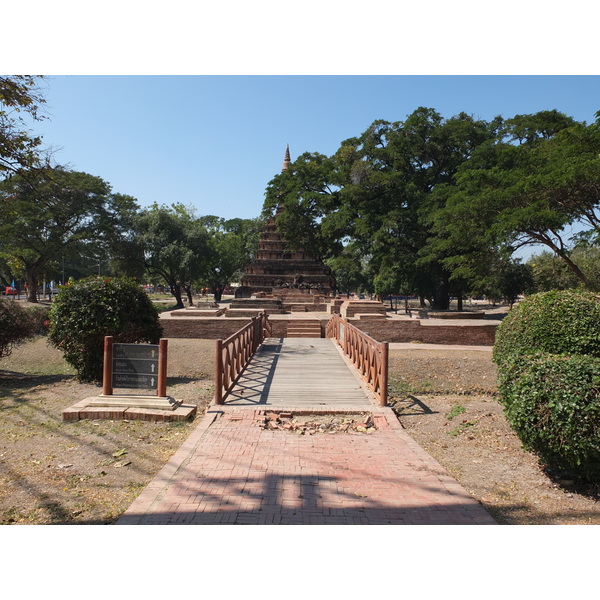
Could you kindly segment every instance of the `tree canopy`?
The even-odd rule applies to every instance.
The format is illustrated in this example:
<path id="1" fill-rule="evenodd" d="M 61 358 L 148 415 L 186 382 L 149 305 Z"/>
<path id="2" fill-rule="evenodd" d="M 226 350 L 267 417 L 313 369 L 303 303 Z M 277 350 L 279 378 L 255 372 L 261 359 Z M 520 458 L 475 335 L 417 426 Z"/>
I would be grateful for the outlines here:
<path id="1" fill-rule="evenodd" d="M 27 123 L 23 116 L 28 115 L 32 120 L 43 120 L 42 106 L 45 102 L 38 86 L 39 78 L 28 76 L 0 76 L 0 178 L 38 165 L 40 158 L 41 137 L 33 135 L 27 128 Z"/>
<path id="2" fill-rule="evenodd" d="M 209 251 L 204 261 L 204 267 L 198 281 L 207 287 L 212 288 L 216 302 L 220 301 L 226 285 L 235 279 L 240 280 L 245 267 L 252 259 L 255 253 L 262 225 L 259 219 L 250 220 L 237 218 L 228 220 L 214 216 L 199 217 L 199 223 L 206 228 L 209 235 Z"/>
<path id="3" fill-rule="evenodd" d="M 275 217 L 279 228 L 293 245 L 314 247 L 347 280 L 349 255 L 367 265 L 372 289 L 379 294 L 415 292 L 437 309 L 448 308 L 450 296 L 476 290 L 512 290 L 508 295 L 513 298 L 515 281 L 528 286 L 532 274 L 511 257 L 517 249 L 527 245 L 546 244 L 590 289 L 595 284 L 571 255 L 576 240 L 568 233 L 572 225 L 583 229 L 578 235 L 597 245 L 600 219 L 600 123 L 582 124 L 555 110 L 486 121 L 463 113 L 447 119 L 431 108 L 418 108 L 402 122 L 374 121 L 362 135 L 345 140 L 331 157 L 314 152 L 301 154 L 284 173 L 278 175 L 268 184 L 264 213 Z"/>
<path id="4" fill-rule="evenodd" d="M 436 309 L 448 309 L 451 297 L 471 293 L 514 298 L 517 288 L 530 286 L 532 277 L 546 290 L 550 271 L 519 263 L 513 254 L 522 247 L 543 244 L 564 267 L 555 285 L 598 289 L 597 261 L 590 259 L 600 246 L 600 111 L 594 124 L 581 123 L 555 109 L 486 121 L 463 112 L 447 118 L 432 108 L 420 107 L 400 121 L 375 120 L 362 134 L 343 140 L 332 156 L 306 151 L 267 185 L 263 217 L 274 217 L 280 230 L 294 249 L 309 248 L 327 262 L 338 279 L 340 291 L 356 287 L 384 296 L 392 293 L 415 294 Z M 113 193 L 109 184 L 98 177 L 51 165 L 41 159 L 41 138 L 28 131 L 28 122 L 43 119 L 43 99 L 36 76 L 0 77 L 0 280 L 5 284 L 17 274 L 26 278 L 29 300 L 34 301 L 41 276 L 56 276 L 59 262 L 67 260 L 78 275 L 88 275 L 102 264 L 119 274 L 142 279 L 145 273 L 162 279 L 174 295 L 178 307 L 183 306 L 182 292 L 192 304 L 192 286 L 211 287 L 218 301 L 225 286 L 238 278 L 255 253 L 262 221 L 196 215 L 195 211 L 176 203 L 140 210 L 134 197 Z"/>
<path id="5" fill-rule="evenodd" d="M 46 267 L 52 262 L 61 259 L 67 251 L 89 255 L 92 245 L 98 253 L 108 257 L 111 243 L 118 238 L 123 229 L 125 220 L 137 207 L 134 198 L 112 193 L 110 185 L 98 177 L 57 167 L 52 169 L 29 170 L 26 177 L 14 174 L 0 183 L 0 256 L 22 269 L 27 285 L 29 302 L 36 302 L 38 283 Z"/>
<path id="6" fill-rule="evenodd" d="M 346 139 L 332 157 L 315 154 L 303 154 L 283 173 L 275 177 L 269 185 L 265 208 L 272 213 L 277 206 L 284 207 L 277 221 L 287 238 L 298 244 L 309 243 L 327 257 L 342 256 L 344 246 L 352 242 L 355 253 L 360 248 L 361 256 L 370 262 L 375 292 L 382 295 L 402 289 L 410 289 L 429 299 L 435 308 L 447 308 L 450 296 L 449 273 L 438 258 L 417 264 L 420 252 L 427 242 L 429 230 L 422 213 L 431 209 L 431 192 L 439 185 L 450 184 L 458 168 L 482 142 L 492 138 L 499 122 L 488 123 L 462 113 L 447 120 L 431 108 L 418 108 L 402 122 L 375 121 L 361 136 Z"/>
<path id="7" fill-rule="evenodd" d="M 201 258 L 209 253 L 208 233 L 186 208 L 180 205 L 170 207 L 154 205 L 139 212 L 134 221 L 134 243 L 139 252 L 148 273 L 162 279 L 166 284 L 175 298 L 177 308 L 183 308 L 182 288 L 191 287 L 192 283 L 202 274 L 203 262 Z"/>
<path id="8" fill-rule="evenodd" d="M 447 253 L 446 266 L 473 278 L 483 262 L 481 252 L 504 248 L 509 254 L 525 246 L 544 244 L 563 261 L 586 286 L 593 287 L 593 283 L 579 265 L 572 260 L 572 251 L 576 240 L 570 232 L 575 224 L 584 228 L 580 235 L 598 241 L 600 196 L 598 190 L 600 179 L 600 130 L 597 122 L 589 126 L 575 121 L 555 111 L 545 111 L 534 115 L 519 115 L 506 123 L 498 137 L 482 145 L 459 168 L 452 185 L 436 190 L 440 207 L 429 216 L 432 227 L 429 250 L 443 248 Z"/>

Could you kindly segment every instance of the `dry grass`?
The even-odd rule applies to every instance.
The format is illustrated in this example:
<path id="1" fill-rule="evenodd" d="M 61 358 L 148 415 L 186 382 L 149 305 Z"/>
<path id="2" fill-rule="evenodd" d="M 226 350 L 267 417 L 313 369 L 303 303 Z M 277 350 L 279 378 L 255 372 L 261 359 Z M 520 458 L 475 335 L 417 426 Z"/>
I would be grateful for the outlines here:
<path id="1" fill-rule="evenodd" d="M 82 399 L 100 393 L 97 386 L 77 382 L 73 377 L 73 370 L 64 362 L 60 353 L 47 345 L 44 337 L 17 347 L 10 357 L 0 363 L 0 523 L 62 524 L 67 523 L 112 523 L 119 517 L 183 442 L 194 427 L 194 423 L 151 423 L 136 421 L 94 421 L 62 422 L 62 410 Z M 169 340 L 168 394 L 199 406 L 200 415 L 212 396 L 212 352 L 215 342 L 204 340 Z"/>

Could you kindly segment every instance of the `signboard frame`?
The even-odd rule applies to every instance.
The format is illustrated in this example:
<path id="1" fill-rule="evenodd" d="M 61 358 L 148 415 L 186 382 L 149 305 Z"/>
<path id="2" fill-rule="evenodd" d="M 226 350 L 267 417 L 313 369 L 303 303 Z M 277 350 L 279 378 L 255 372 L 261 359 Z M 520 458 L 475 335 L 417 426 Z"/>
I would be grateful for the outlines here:
<path id="1" fill-rule="evenodd" d="M 156 396 L 161 397 L 166 397 L 167 340 L 162 338 L 158 344 L 128 344 L 114 343 L 113 336 L 105 336 L 104 344 L 103 395 L 112 395 L 115 388 L 152 390 L 156 389 Z"/>

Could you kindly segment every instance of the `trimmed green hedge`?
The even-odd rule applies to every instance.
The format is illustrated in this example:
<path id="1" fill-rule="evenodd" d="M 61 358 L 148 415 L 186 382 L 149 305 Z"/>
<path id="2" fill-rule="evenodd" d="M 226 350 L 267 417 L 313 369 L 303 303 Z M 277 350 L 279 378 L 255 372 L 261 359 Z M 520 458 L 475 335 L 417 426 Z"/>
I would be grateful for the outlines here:
<path id="1" fill-rule="evenodd" d="M 113 336 L 116 343 L 158 343 L 162 333 L 156 308 L 146 294 L 134 280 L 126 279 L 107 279 L 99 277 L 92 277 L 76 282 L 70 282 L 54 300 L 50 315 L 49 342 L 63 352 L 65 360 L 75 368 L 81 381 L 102 381 L 104 336 Z"/>
<path id="2" fill-rule="evenodd" d="M 507 418 L 526 449 L 534 451 L 548 465 L 579 477 L 592 481 L 600 481 L 600 359 L 592 356 L 576 356 L 541 354 L 536 356 L 522 356 L 504 364 L 500 372 L 499 390 Z"/>
<path id="3" fill-rule="evenodd" d="M 534 451 L 549 466 L 590 481 L 600 481 L 600 295 L 589 292 L 568 290 L 547 292 L 531 296 L 512 309 L 497 330 L 493 356 L 498 365 L 500 401 L 504 404 L 507 419 L 527 449 Z"/>
<path id="4" fill-rule="evenodd" d="M 589 355 L 600 357 L 600 296 L 589 292 L 575 291 L 553 291 L 533 295 L 514 306 L 497 329 L 493 355 L 494 360 L 499 366 L 514 356 L 541 353 Z"/>

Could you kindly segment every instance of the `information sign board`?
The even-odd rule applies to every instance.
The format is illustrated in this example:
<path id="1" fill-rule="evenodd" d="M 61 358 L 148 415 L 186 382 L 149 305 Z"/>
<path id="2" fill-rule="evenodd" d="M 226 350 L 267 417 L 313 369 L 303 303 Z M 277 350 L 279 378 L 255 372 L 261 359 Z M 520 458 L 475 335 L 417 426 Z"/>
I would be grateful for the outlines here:
<path id="1" fill-rule="evenodd" d="M 120 344 L 114 343 L 113 348 L 112 375 L 112 386 L 116 388 L 158 389 L 158 368 L 159 346 L 148 344 Z"/>

